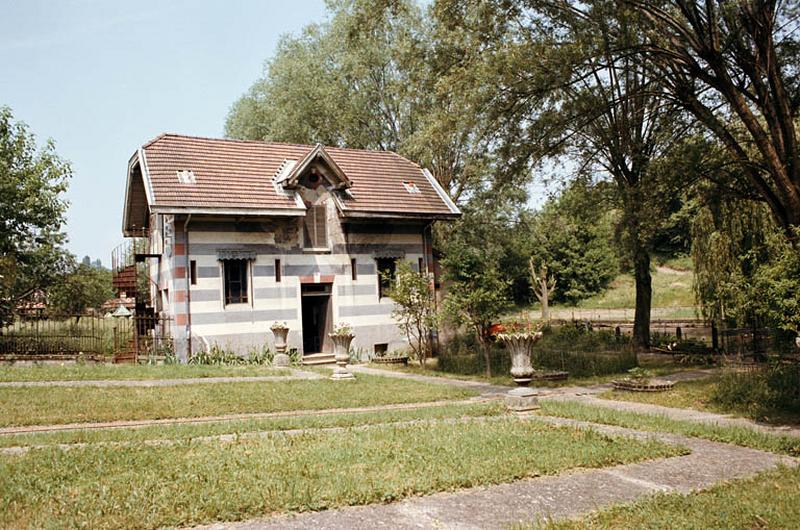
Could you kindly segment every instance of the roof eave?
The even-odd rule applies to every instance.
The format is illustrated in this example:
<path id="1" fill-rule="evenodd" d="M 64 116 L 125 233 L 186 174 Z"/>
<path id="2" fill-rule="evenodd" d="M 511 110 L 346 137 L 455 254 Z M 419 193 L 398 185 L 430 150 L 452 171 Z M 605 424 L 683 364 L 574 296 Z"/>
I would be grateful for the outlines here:
<path id="1" fill-rule="evenodd" d="M 224 207 L 171 206 L 164 205 L 155 205 L 150 207 L 153 213 L 172 214 L 222 215 L 251 216 L 301 217 L 306 215 L 306 208 L 258 208 Z"/>
<path id="2" fill-rule="evenodd" d="M 405 219 L 424 220 L 454 220 L 461 216 L 461 213 L 445 212 L 393 212 L 381 211 L 383 212 L 357 211 L 347 210 L 342 212 L 342 217 L 346 219 L 392 219 L 401 220 Z"/>

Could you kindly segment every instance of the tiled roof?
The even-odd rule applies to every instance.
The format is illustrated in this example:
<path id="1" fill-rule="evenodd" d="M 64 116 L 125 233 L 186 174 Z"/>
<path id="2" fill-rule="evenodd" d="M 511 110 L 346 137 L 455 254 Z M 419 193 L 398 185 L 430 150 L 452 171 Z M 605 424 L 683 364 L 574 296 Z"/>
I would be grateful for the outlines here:
<path id="1" fill-rule="evenodd" d="M 287 161 L 300 161 L 313 150 L 316 146 L 278 143 L 203 138 L 169 134 L 163 134 L 142 147 L 152 198 L 152 206 L 167 208 L 172 207 L 184 209 L 205 208 L 296 210 L 298 205 L 292 193 L 283 191 L 274 181 Z M 383 214 L 450 216 L 458 212 L 433 179 L 416 164 L 392 152 L 324 147 L 327 153 L 345 174 L 350 182 L 347 200 L 341 201 L 344 214 Z M 194 180 L 189 183 L 180 182 L 178 172 L 191 171 Z M 411 181 L 420 193 L 409 193 L 406 188 Z"/>

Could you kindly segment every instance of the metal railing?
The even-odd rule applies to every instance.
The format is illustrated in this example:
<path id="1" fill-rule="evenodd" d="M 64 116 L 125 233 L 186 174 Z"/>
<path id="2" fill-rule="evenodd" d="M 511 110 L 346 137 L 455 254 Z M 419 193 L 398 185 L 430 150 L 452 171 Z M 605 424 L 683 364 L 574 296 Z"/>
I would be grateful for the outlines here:
<path id="1" fill-rule="evenodd" d="M 112 360 L 129 360 L 158 359 L 171 355 L 174 350 L 174 342 L 171 334 L 172 322 L 170 318 L 144 314 L 118 318 L 96 315 L 81 315 L 53 316 L 43 319 L 18 319 L 0 329 L 0 355 L 18 358 L 28 358 L 32 359 L 86 355 L 100 356 Z"/>

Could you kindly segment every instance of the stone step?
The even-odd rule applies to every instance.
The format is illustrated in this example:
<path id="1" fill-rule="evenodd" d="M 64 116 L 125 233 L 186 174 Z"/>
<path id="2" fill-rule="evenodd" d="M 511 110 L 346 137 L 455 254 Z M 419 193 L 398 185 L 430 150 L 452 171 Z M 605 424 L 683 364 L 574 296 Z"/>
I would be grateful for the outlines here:
<path id="1" fill-rule="evenodd" d="M 334 354 L 330 353 L 320 353 L 316 354 L 312 354 L 304 355 L 302 359 L 302 365 L 310 365 L 335 364 L 335 358 Z"/>

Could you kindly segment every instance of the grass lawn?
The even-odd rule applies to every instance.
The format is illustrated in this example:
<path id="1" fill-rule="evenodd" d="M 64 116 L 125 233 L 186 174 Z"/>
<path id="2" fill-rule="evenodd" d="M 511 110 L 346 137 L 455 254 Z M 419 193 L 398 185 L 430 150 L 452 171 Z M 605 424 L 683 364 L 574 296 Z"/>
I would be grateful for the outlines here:
<path id="1" fill-rule="evenodd" d="M 746 427 L 732 426 L 712 425 L 695 422 L 671 419 L 663 415 L 641 414 L 598 407 L 576 402 L 542 400 L 540 413 L 547 415 L 603 424 L 614 425 L 645 431 L 658 432 L 668 432 L 720 442 L 733 444 L 793 456 L 800 457 L 800 437 L 772 434 Z"/>
<path id="2" fill-rule="evenodd" d="M 483 375 L 473 375 L 449 373 L 437 370 L 438 358 L 428 358 L 424 368 L 417 361 L 409 360 L 409 365 L 395 364 L 368 364 L 370 368 L 422 375 L 436 377 L 440 377 L 459 380 L 473 381 L 505 386 L 516 386 L 510 374 L 495 374 L 491 378 L 487 378 Z"/>
<path id="3" fill-rule="evenodd" d="M 660 392 L 632 392 L 611 390 L 598 395 L 602 399 L 645 403 L 677 408 L 686 408 L 705 411 L 720 412 L 727 412 L 712 403 L 711 395 L 719 377 L 710 377 L 705 379 L 694 380 L 677 382 L 671 390 Z"/>
<path id="4" fill-rule="evenodd" d="M 693 282 L 692 264 L 690 259 L 680 259 L 669 261 L 652 269 L 652 289 L 653 293 L 652 302 L 652 307 L 687 307 L 696 305 L 692 288 Z M 589 309 L 599 309 L 603 308 L 614 309 L 635 307 L 635 288 L 633 276 L 629 274 L 622 274 L 616 278 L 605 292 L 580 302 L 577 307 Z"/>
<path id="5" fill-rule="evenodd" d="M 291 375 L 291 371 L 287 369 L 253 365 L 237 366 L 166 365 L 154 365 L 73 364 L 55 365 L 49 364 L 39 364 L 35 365 L 22 365 L 0 366 L 0 382 L 18 381 L 22 382 L 37 381 L 114 380 L 143 380 L 223 377 L 263 376 L 274 376 Z"/>
<path id="6" fill-rule="evenodd" d="M 478 421 L 405 426 L 378 426 L 366 429 L 241 439 L 231 442 L 188 442 L 173 446 L 86 447 L 66 451 L 54 449 L 35 450 L 21 456 L 0 458 L 0 528 L 40 527 L 143 528 L 191 525 L 219 520 L 230 521 L 289 511 L 319 510 L 338 506 L 385 502 L 409 496 L 551 474 L 578 467 L 595 468 L 686 453 L 684 449 L 655 442 L 610 437 L 594 431 L 549 426 L 538 422 L 511 418 L 488 422 Z"/>
<path id="7" fill-rule="evenodd" d="M 165 387 L 0 387 L 0 426 L 9 426 L 190 417 L 230 414 L 322 409 L 461 399 L 477 395 L 473 390 L 374 376 L 358 375 L 355 381 L 308 380 L 200 384 Z"/>
<path id="8" fill-rule="evenodd" d="M 87 443 L 132 442 L 152 440 L 189 440 L 200 437 L 233 434 L 241 434 L 302 429 L 341 427 L 351 427 L 384 423 L 455 418 L 497 416 L 506 413 L 505 405 L 497 401 L 488 403 L 458 404 L 428 407 L 416 409 L 405 409 L 374 412 L 344 413 L 317 415 L 305 415 L 301 413 L 288 417 L 224 421 L 195 424 L 163 425 L 135 428 L 99 429 L 4 435 L 0 437 L 0 447 Z"/>
<path id="9" fill-rule="evenodd" d="M 487 379 L 484 375 L 472 375 L 449 373 L 437 370 L 437 358 L 431 358 L 427 360 L 425 368 L 421 367 L 418 362 L 410 361 L 407 366 L 399 364 L 370 364 L 369 368 L 381 369 L 430 376 L 481 382 L 512 387 L 516 386 L 510 374 L 496 374 Z M 532 386 L 549 388 L 567 386 L 587 386 L 609 382 L 629 375 L 627 372 L 577 378 L 572 377 L 562 381 L 533 381 Z M 695 369 L 684 365 L 675 364 L 672 359 L 648 358 L 640 361 L 640 365 L 647 369 L 655 375 L 662 376 L 681 371 Z"/>
<path id="10" fill-rule="evenodd" d="M 754 478 L 731 481 L 705 490 L 687 495 L 672 493 L 660 493 L 634 503 L 602 510 L 581 520 L 567 521 L 551 524 L 545 527 L 552 530 L 571 529 L 618 528 L 641 528 L 658 529 L 691 528 L 758 529 L 776 528 L 784 529 L 797 528 L 800 521 L 800 469 L 781 468 L 760 474 Z"/>
<path id="11" fill-rule="evenodd" d="M 669 391 L 648 393 L 640 392 L 610 391 L 602 393 L 598 397 L 605 399 L 622 401 L 637 402 L 679 408 L 686 408 L 696 410 L 731 414 L 744 417 L 752 417 L 748 410 L 731 406 L 724 406 L 713 401 L 712 397 L 719 380 L 719 375 L 705 379 L 679 382 Z M 756 418 L 767 423 L 783 424 L 787 423 L 800 424 L 800 416 L 784 411 L 777 411 L 766 417 L 760 417 Z"/>
<path id="12" fill-rule="evenodd" d="M 652 308 L 677 308 L 672 311 L 658 313 L 658 318 L 695 318 L 695 300 L 693 290 L 693 275 L 691 259 L 687 258 L 672 259 L 652 269 Z M 624 273 L 616 277 L 604 292 L 581 301 L 576 306 L 552 305 L 551 310 L 556 318 L 569 318 L 569 311 L 573 309 L 592 310 L 628 310 L 627 315 L 633 320 L 635 301 L 635 283 L 632 274 Z M 538 304 L 534 304 L 528 310 L 535 315 L 540 310 Z"/>

